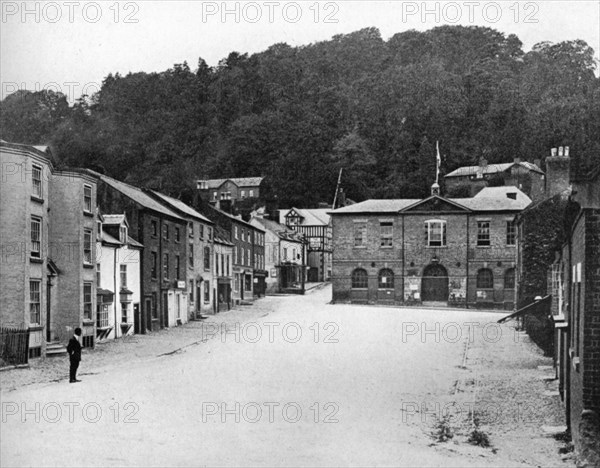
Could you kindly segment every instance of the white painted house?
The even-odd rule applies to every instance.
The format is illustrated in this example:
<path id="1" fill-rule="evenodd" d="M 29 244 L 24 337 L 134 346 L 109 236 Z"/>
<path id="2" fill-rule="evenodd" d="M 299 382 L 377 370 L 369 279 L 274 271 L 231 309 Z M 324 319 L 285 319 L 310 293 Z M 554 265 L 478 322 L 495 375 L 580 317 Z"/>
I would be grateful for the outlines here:
<path id="1" fill-rule="evenodd" d="M 97 341 L 118 338 L 125 335 L 131 335 L 134 331 L 134 315 L 140 313 L 141 293 L 141 253 L 143 246 L 128 235 L 129 227 L 124 213 L 116 215 L 104 215 L 99 217 L 100 242 L 98 248 L 99 256 L 96 263 L 97 287 Z"/>

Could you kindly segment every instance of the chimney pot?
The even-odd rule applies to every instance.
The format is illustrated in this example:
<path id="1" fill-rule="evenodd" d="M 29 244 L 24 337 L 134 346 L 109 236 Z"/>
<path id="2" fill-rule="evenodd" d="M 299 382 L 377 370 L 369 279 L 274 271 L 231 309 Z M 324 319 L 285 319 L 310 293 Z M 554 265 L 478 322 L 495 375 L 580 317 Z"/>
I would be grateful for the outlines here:
<path id="1" fill-rule="evenodd" d="M 558 156 L 561 157 L 563 156 L 563 153 L 564 149 L 562 146 L 558 148 Z"/>
<path id="2" fill-rule="evenodd" d="M 552 148 L 551 151 L 551 156 L 553 157 L 557 155 L 557 148 Z"/>

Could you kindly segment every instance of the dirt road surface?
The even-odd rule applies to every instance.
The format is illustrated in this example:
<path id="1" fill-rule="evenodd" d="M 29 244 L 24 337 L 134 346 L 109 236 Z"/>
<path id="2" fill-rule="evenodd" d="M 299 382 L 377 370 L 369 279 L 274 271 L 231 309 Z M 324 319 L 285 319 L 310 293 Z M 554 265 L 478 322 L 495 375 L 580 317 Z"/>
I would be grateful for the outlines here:
<path id="1" fill-rule="evenodd" d="M 325 288 L 302 297 L 266 297 L 252 306 L 150 336 L 139 337 L 129 344 L 119 343 L 85 354 L 81 367 L 81 383 L 71 384 L 63 377 L 67 364 L 60 360 L 2 374 L 0 452 L 1 466 L 389 466 L 504 467 L 571 466 L 559 456 L 559 443 L 545 434 L 541 427 L 561 425 L 562 415 L 558 397 L 553 394 L 550 363 L 524 335 L 508 325 L 494 324 L 504 314 L 476 311 L 410 309 L 328 304 L 332 289 Z M 488 438 L 490 447 L 474 446 L 467 441 L 476 429 L 479 441 Z"/>

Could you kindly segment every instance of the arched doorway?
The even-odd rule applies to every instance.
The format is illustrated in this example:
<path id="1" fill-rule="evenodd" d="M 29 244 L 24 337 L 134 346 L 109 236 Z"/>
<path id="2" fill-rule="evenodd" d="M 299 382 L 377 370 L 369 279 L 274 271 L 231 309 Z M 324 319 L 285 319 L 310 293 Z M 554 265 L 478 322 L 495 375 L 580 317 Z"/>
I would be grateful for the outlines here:
<path id="1" fill-rule="evenodd" d="M 444 302 L 448 300 L 449 283 L 447 270 L 441 264 L 430 264 L 424 269 L 422 281 L 422 291 L 421 293 L 422 301 L 429 301 Z"/>

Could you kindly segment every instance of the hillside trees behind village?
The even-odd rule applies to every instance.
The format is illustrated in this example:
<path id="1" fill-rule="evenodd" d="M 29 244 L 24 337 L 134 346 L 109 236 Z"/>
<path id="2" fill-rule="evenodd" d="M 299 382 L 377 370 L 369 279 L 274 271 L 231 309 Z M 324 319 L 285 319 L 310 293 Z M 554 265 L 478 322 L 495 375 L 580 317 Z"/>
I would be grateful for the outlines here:
<path id="1" fill-rule="evenodd" d="M 425 32 L 405 31 L 385 41 L 375 27 L 298 48 L 278 43 L 255 55 L 233 52 L 211 68 L 201 57 L 193 70 L 186 62 L 160 73 L 111 74 L 103 80 L 100 91 L 69 106 L 64 95 L 50 91 L 19 91 L 0 102 L 1 139 L 32 144 L 50 144 L 59 165 L 93 167 L 120 179 L 180 196 L 191 190 L 195 179 L 262 175 L 268 177 L 270 195 L 282 206 L 310 207 L 321 201 L 332 202 L 339 169 L 344 168 L 342 184 L 348 197 L 357 201 L 370 197 L 385 198 L 426 196 L 435 177 L 435 145 L 438 140 L 443 157 L 442 174 L 462 165 L 476 164 L 483 155 L 490 162 L 505 162 L 517 157 L 531 161 L 545 156 L 551 147 L 567 145 L 577 154 L 588 160 L 600 154 L 600 81 L 595 74 L 594 52 L 585 42 L 539 43 L 525 54 L 520 39 L 488 28 L 443 26 Z"/>

